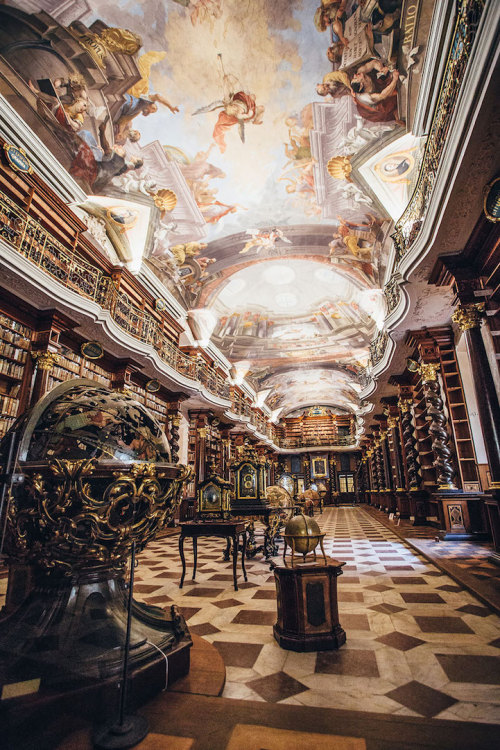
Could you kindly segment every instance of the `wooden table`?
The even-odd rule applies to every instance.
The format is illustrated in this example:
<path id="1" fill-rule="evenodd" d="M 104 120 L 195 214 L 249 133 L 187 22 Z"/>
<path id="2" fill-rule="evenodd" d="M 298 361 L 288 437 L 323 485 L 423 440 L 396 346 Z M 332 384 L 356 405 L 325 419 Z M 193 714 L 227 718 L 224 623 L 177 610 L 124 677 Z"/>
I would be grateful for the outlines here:
<path id="1" fill-rule="evenodd" d="M 245 582 L 247 578 L 245 566 L 245 558 L 247 538 L 246 522 L 238 519 L 233 521 L 188 521 L 180 523 L 181 531 L 179 539 L 179 551 L 182 564 L 182 573 L 179 588 L 183 587 L 186 569 L 186 565 L 184 553 L 184 539 L 190 536 L 193 540 L 194 563 L 192 580 L 195 580 L 197 564 L 197 541 L 199 537 L 221 537 L 227 540 L 226 554 L 228 554 L 232 539 L 233 549 L 233 575 L 234 589 L 238 591 L 237 580 L 237 561 L 240 536 L 242 539 L 242 569 Z"/>

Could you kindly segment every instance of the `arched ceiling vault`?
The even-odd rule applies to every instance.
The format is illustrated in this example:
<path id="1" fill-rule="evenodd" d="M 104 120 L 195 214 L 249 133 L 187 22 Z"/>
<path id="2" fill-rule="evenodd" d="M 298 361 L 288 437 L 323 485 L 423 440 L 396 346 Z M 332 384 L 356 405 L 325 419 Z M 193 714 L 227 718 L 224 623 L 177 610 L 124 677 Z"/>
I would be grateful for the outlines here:
<path id="1" fill-rule="evenodd" d="M 92 232 L 136 273 L 144 262 L 187 309 L 193 338 L 203 346 L 211 340 L 234 364 L 235 382 L 247 377 L 265 404 L 284 413 L 314 402 L 353 412 L 360 411 L 359 394 L 366 377 L 370 341 L 376 336 L 386 315 L 381 290 L 391 245 L 390 234 L 415 185 L 423 143 L 411 133 L 411 118 L 420 80 L 417 70 L 425 55 L 425 46 L 416 46 L 417 27 L 413 24 L 410 61 L 400 29 L 407 27 L 407 5 L 400 0 L 359 3 L 352 0 L 164 0 L 70 0 L 62 5 L 51 0 L 20 0 L 16 9 L 10 1 L 0 7 L 0 63 L 9 74 L 6 96 L 89 196 L 83 206 Z M 430 22 L 434 0 L 420 0 L 419 18 Z"/>

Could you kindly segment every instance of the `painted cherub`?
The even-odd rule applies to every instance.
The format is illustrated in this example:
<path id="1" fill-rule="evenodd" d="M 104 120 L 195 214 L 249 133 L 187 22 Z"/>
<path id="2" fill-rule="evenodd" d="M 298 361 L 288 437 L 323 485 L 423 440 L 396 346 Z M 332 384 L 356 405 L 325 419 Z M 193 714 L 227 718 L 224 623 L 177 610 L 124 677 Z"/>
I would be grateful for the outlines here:
<path id="1" fill-rule="evenodd" d="M 183 265 L 188 257 L 192 257 L 193 258 L 199 255 L 201 251 L 207 249 L 207 243 L 191 242 L 182 244 L 174 245 L 169 248 L 174 258 L 176 263 L 179 267 Z"/>
<path id="2" fill-rule="evenodd" d="M 275 249 L 276 243 L 279 239 L 291 245 L 291 240 L 284 236 L 283 231 L 277 228 L 275 228 L 269 231 L 257 230 L 247 230 L 247 234 L 251 235 L 251 237 L 239 252 L 239 254 L 245 254 L 255 248 L 256 252 L 266 251 L 270 253 Z"/>

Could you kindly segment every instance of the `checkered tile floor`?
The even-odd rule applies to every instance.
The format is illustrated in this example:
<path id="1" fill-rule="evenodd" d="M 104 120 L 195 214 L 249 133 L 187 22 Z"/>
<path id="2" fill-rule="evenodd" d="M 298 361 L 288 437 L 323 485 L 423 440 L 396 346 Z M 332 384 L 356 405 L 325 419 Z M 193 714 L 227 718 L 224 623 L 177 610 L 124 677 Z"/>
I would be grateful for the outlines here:
<path id="1" fill-rule="evenodd" d="M 140 554 L 135 589 L 136 598 L 158 606 L 179 605 L 192 632 L 215 644 L 225 660 L 227 675 L 224 697 L 351 710 L 500 724 L 500 620 L 491 611 L 361 507 L 328 509 L 316 519 L 326 533 L 325 548 L 328 555 L 346 562 L 338 582 L 340 621 L 347 634 L 347 643 L 335 652 L 297 653 L 280 649 L 271 634 L 276 618 L 276 595 L 273 575 L 260 555 L 247 562 L 248 582 L 244 583 L 239 569 L 239 591 L 233 591 L 231 564 L 222 562 L 224 540 L 200 539 L 199 545 L 197 582 L 190 581 L 192 556 L 190 540 L 185 545 L 188 570 L 183 590 L 178 588 L 181 568 L 175 535 L 153 542 Z M 5 589 L 6 580 L 3 571 L 0 575 L 0 598 Z M 476 552 L 473 545 L 464 558 Z"/>
<path id="2" fill-rule="evenodd" d="M 447 719 L 500 723 L 500 620 L 473 597 L 360 507 L 328 509 L 317 520 L 325 533 L 326 554 L 347 562 L 338 581 L 340 620 L 347 634 L 347 642 L 339 651 L 318 653 L 296 653 L 278 648 L 271 631 L 277 615 L 274 577 L 260 556 L 247 562 L 248 582 L 244 584 L 239 570 L 239 591 L 233 591 L 231 565 L 222 561 L 223 540 L 207 539 L 199 542 L 197 583 L 190 581 L 191 543 L 185 542 L 188 570 L 183 590 L 178 589 L 180 570 L 176 538 L 166 538 L 150 545 L 141 555 L 135 595 L 155 605 L 177 603 L 187 619 L 190 630 L 212 642 L 222 654 L 228 671 L 224 697 Z"/>

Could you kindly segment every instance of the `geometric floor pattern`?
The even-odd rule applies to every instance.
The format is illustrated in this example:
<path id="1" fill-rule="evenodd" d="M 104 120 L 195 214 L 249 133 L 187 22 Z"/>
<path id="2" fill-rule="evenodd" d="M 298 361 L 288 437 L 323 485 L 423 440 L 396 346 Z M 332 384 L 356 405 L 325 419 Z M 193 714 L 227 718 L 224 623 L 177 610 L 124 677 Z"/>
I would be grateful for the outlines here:
<path id="1" fill-rule="evenodd" d="M 248 583 L 244 583 L 239 570 L 238 591 L 233 591 L 231 564 L 222 562 L 223 539 L 199 539 L 197 581 L 190 581 L 192 553 L 189 539 L 184 546 L 188 568 L 183 590 L 178 587 L 181 568 L 175 535 L 153 542 L 139 555 L 135 591 L 136 598 L 161 607 L 176 603 L 187 620 L 190 631 L 212 642 L 222 654 L 227 670 L 223 697 L 391 714 L 500 724 L 500 619 L 484 605 L 360 507 L 328 508 L 317 520 L 325 535 L 326 555 L 347 562 L 338 581 L 340 622 L 347 635 L 347 642 L 337 652 L 297 653 L 281 649 L 272 636 L 272 626 L 276 621 L 276 595 L 273 573 L 260 555 L 247 561 Z"/>

